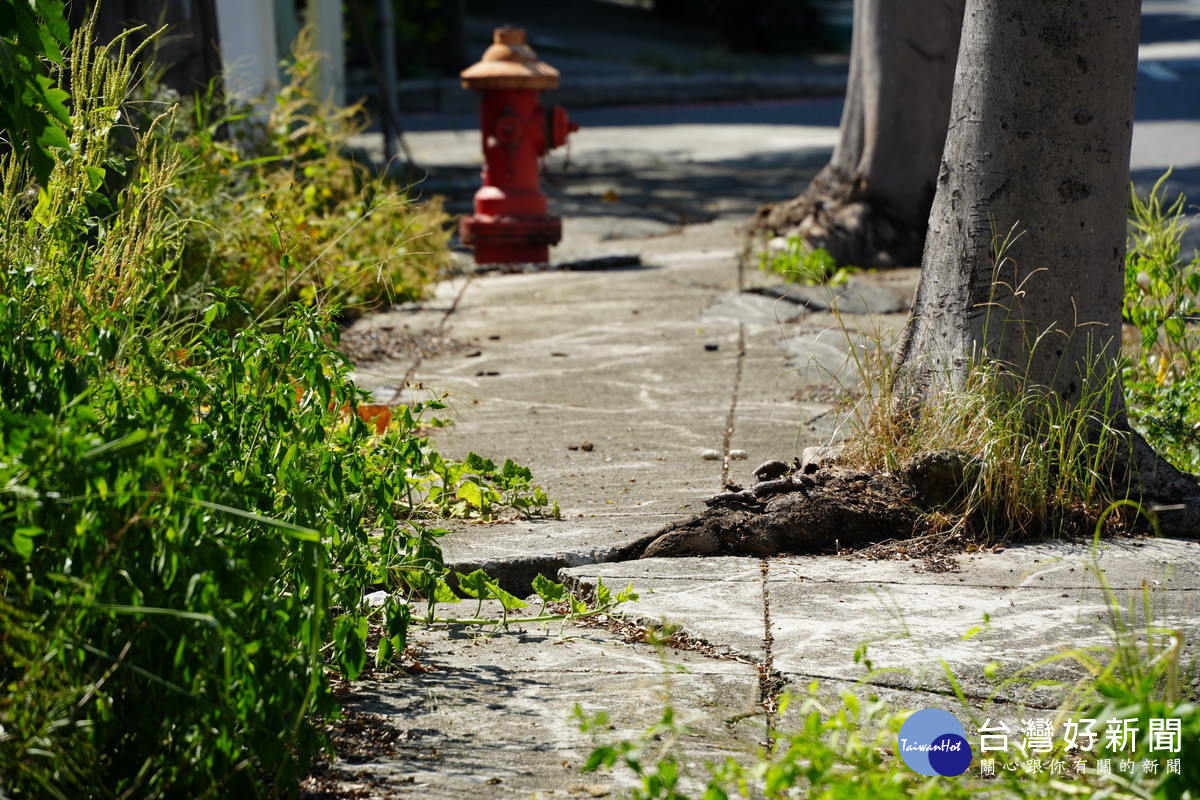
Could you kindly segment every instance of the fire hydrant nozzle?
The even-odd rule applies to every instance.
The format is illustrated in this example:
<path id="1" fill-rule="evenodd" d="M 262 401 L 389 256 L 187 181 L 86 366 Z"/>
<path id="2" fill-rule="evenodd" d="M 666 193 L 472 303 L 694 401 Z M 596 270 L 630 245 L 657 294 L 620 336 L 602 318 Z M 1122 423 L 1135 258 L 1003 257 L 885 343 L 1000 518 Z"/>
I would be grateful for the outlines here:
<path id="1" fill-rule="evenodd" d="M 568 134 L 579 128 L 559 105 L 547 109 L 539 103 L 538 91 L 557 87 L 559 72 L 538 59 L 521 29 L 507 27 L 496 29 L 493 42 L 480 61 L 460 73 L 463 87 L 481 92 L 481 126 L 485 163 L 482 173 L 483 185 L 475 196 L 475 213 L 463 219 L 459 229 L 463 243 L 475 246 L 476 263 L 549 262 L 549 246 L 561 240 L 561 219 L 547 215 L 547 199 L 540 189 L 538 177 L 538 158 L 566 142 Z"/>

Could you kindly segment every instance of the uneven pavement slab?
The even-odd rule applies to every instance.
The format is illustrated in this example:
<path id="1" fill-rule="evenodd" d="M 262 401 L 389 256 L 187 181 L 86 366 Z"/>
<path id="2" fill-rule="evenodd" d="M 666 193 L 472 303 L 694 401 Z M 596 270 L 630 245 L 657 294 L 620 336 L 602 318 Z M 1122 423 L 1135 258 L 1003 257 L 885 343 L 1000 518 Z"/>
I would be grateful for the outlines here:
<path id="1" fill-rule="evenodd" d="M 771 282 L 770 276 L 750 274 L 739 247 L 738 221 L 722 220 L 628 243 L 642 263 L 635 269 L 474 276 L 446 285 L 427 304 L 376 315 L 355 326 L 412 330 L 427 327 L 455 346 L 411 360 L 360 364 L 359 380 L 379 397 L 417 400 L 449 394 L 454 425 L 433 434 L 440 453 L 460 459 L 472 451 L 493 459 L 511 458 L 530 469 L 561 509 L 561 518 L 492 525 L 452 522 L 442 542 L 447 564 L 463 572 L 483 567 L 512 592 L 526 593 L 535 574 L 556 575 L 559 568 L 605 560 L 614 548 L 703 507 L 702 500 L 722 490 L 726 482 L 751 480 L 751 472 L 762 460 L 797 457 L 806 445 L 826 442 L 834 429 L 830 374 L 846 364 L 847 337 L 865 339 L 865 333 L 817 328 L 803 311 L 790 320 L 775 318 L 772 305 L 802 306 L 745 289 Z M 904 306 L 907 288 L 863 276 L 855 279 L 858 302 L 887 313 Z M 722 316 L 715 308 L 759 309 L 760 315 Z M 801 353 L 805 336 L 821 342 Z M 826 313 L 819 324 L 839 324 Z"/>
<path id="2" fill-rule="evenodd" d="M 983 666 L 998 661 L 1000 675 L 1008 675 L 1075 648 L 1112 648 L 1114 618 L 1142 641 L 1149 626 L 1182 631 L 1185 643 L 1195 645 L 1200 614 L 1200 542 L 1138 539 L 1106 542 L 1095 552 L 1090 543 L 1053 542 L 1010 547 L 997 552 L 957 555 L 958 572 L 921 572 L 919 562 L 872 560 L 831 556 L 798 556 L 767 559 L 655 559 L 565 568 L 559 576 L 570 585 L 584 591 L 599 578 L 609 585 L 630 583 L 649 592 L 629 610 L 641 618 L 670 621 L 690 634 L 762 659 L 790 684 L 806 685 L 810 680 L 857 680 L 882 688 L 946 695 L 950 691 L 942 661 L 952 670 L 969 699 L 1053 705 L 1061 695 L 1055 689 L 1033 690 L 1024 684 L 1002 686 L 984 677 Z M 1086 672 L 1069 660 L 1037 668 L 1034 677 L 1073 682 Z M 874 666 L 887 669 L 873 674 L 856 654 L 863 645 Z"/>
<path id="3" fill-rule="evenodd" d="M 748 758 L 766 738 L 762 714 L 756 712 L 758 677 L 753 664 L 687 652 L 662 651 L 650 644 L 625 639 L 602 628 L 518 625 L 490 636 L 438 629 L 415 630 L 409 642 L 422 671 L 411 675 L 378 673 L 358 683 L 346 706 L 350 713 L 372 715 L 377 725 L 391 729 L 386 753 L 360 761 L 339 761 L 332 769 L 343 792 L 357 787 L 371 796 L 457 799 L 468 797 L 572 798 L 609 796 L 630 785 L 628 777 L 579 772 L 595 744 L 633 737 L 659 720 L 667 704 L 675 710 L 677 720 L 694 731 L 684 742 L 692 769 L 732 756 Z M 605 711 L 613 721 L 596 735 L 582 733 L 573 713 L 577 705 L 588 716 Z"/>

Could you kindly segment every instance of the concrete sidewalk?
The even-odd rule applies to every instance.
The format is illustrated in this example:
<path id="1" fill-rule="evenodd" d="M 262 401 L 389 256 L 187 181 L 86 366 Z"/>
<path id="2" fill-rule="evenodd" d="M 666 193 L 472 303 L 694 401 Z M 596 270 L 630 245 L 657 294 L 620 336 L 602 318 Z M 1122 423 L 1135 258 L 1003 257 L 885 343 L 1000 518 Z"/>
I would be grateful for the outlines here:
<path id="1" fill-rule="evenodd" d="M 520 593 L 539 572 L 586 592 L 601 577 L 610 587 L 632 583 L 643 595 L 627 609 L 636 624 L 566 629 L 520 626 L 488 638 L 466 631 L 414 629 L 410 637 L 420 668 L 410 675 L 376 674 L 354 686 L 346 707 L 373 717 L 387 746 L 334 767 L 342 788 L 360 797 L 599 797 L 620 792 L 628 778 L 579 773 L 593 743 L 570 718 L 575 705 L 613 715 L 609 739 L 633 735 L 658 720 L 667 702 L 695 732 L 681 742 L 693 767 L 729 756 L 750 760 L 772 730 L 789 727 L 771 711 L 780 693 L 820 681 L 824 691 L 874 693 L 905 709 L 937 706 L 956 711 L 941 662 L 952 668 L 971 704 L 1015 728 L 1023 707 L 1054 704 L 1055 692 L 990 681 L 983 672 L 992 661 L 1007 675 L 1073 648 L 1109 646 L 1111 601 L 1133 606 L 1132 629 L 1152 623 L 1181 630 L 1193 648 L 1200 614 L 1200 545 L 1191 541 L 1108 541 L 1097 554 L 1084 544 L 1053 542 L 959 556 L 957 572 L 925 572 L 917 561 L 875 561 L 835 556 L 605 561 L 611 548 L 694 512 L 727 482 L 746 484 L 761 461 L 790 458 L 838 434 L 833 402 L 856 379 L 848 355 L 898 330 L 917 279 L 915 269 L 861 276 L 839 297 L 840 323 L 827 292 L 797 291 L 782 299 L 744 251 L 738 226 L 760 202 L 794 195 L 829 157 L 837 107 L 815 102 L 695 112 L 687 126 L 647 111 L 593 119 L 573 142 L 566 178 L 551 189 L 552 207 L 564 216 L 564 241 L 552 254 L 558 264 L 610 255 L 637 256 L 640 265 L 608 270 L 559 269 L 525 274 L 465 274 L 445 283 L 425 303 L 362 319 L 355 328 L 429 333 L 446 347 L 423 357 L 359 364 L 358 380 L 381 400 L 451 394 L 455 424 L 435 435 L 441 453 L 461 458 L 471 451 L 524 464 L 562 507 L 562 519 L 455 525 L 442 541 L 448 563 L 459 571 L 483 567 Z M 477 133 L 464 121 L 409 134 L 419 161 L 432 169 L 423 191 L 449 194 L 449 208 L 465 212 L 478 179 Z M 1147 135 L 1135 136 L 1135 164 L 1157 169 L 1163 156 Z M 666 650 L 650 644 L 645 631 L 668 622 L 682 632 Z M 1072 681 L 1081 673 L 1066 662 L 1039 670 L 1040 677 Z M 875 667 L 895 670 L 871 672 L 855 655 L 864 643 Z"/>
<path id="2" fill-rule="evenodd" d="M 416 630 L 412 640 L 427 674 L 366 681 L 351 706 L 372 711 L 405 734 L 388 757 L 339 767 L 347 780 L 389 797 L 601 797 L 622 787 L 612 776 L 578 774 L 592 744 L 570 718 L 575 705 L 613 713 L 613 738 L 632 735 L 655 721 L 667 701 L 697 732 L 684 743 L 692 763 L 753 755 L 771 726 L 787 726 L 767 712 L 780 693 L 819 680 L 826 691 L 853 689 L 882 695 L 901 707 L 953 706 L 939 660 L 946 660 L 974 704 L 997 703 L 991 714 L 1016 724 L 1019 704 L 1053 704 L 1054 693 L 996 686 L 983 676 L 984 665 L 998 660 L 1009 673 L 1070 648 L 1107 643 L 1108 600 L 1097 578 L 1102 573 L 1121 601 L 1146 587 L 1156 623 L 1193 631 L 1200 614 L 1200 545 L 1181 541 L 1125 541 L 1106 544 L 1095 560 L 1085 545 L 1050 543 L 959 557 L 960 572 L 925 573 L 918 562 L 857 560 L 838 556 L 688 559 L 601 563 L 607 550 L 696 510 L 728 481 L 746 483 L 762 460 L 789 459 L 837 434 L 831 398 L 856 379 L 845 368 L 850 336 L 885 337 L 900 324 L 917 275 L 911 269 L 863 276 L 843 298 L 845 330 L 827 310 L 829 297 L 806 297 L 810 306 L 754 291 L 772 282 L 741 257 L 740 216 L 730 214 L 706 223 L 642 236 L 622 218 L 569 218 L 557 259 L 636 252 L 640 268 L 464 276 L 446 283 L 425 305 L 366 318 L 358 325 L 435 330 L 467 346 L 454 353 L 407 362 L 363 364 L 358 380 L 386 398 L 409 376 L 418 394 L 451 392 L 457 422 L 435 437 L 442 453 L 461 458 L 470 451 L 527 465 L 562 508 L 562 518 L 486 525 L 457 523 L 442 541 L 448 564 L 464 572 L 481 566 L 520 593 L 540 571 L 585 592 L 601 577 L 611 587 L 632 583 L 643 595 L 627 611 L 646 625 L 676 624 L 699 647 L 660 652 L 627 630 L 523 628 L 486 638 L 456 631 Z M 864 642 L 875 665 L 899 670 L 870 675 L 853 654 Z M 1073 679 L 1079 675 L 1062 666 L 1043 670 L 1042 677 Z"/>

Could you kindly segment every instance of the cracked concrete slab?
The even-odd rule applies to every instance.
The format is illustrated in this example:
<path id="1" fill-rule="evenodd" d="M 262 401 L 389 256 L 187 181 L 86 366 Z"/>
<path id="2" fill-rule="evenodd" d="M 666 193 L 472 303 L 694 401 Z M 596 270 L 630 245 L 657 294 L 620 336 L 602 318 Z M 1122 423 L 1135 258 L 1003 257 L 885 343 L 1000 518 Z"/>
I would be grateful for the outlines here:
<path id="1" fill-rule="evenodd" d="M 1113 612 L 1136 634 L 1151 625 L 1184 631 L 1185 642 L 1194 642 L 1200 613 L 1200 543 L 1176 540 L 1131 540 L 1104 543 L 1096 557 L 1087 543 L 1052 542 L 1009 548 L 1001 552 L 959 556 L 960 572 L 919 572 L 917 563 L 822 556 L 770 558 L 766 576 L 767 604 L 763 607 L 761 562 L 755 559 L 658 559 L 564 569 L 560 576 L 583 587 L 600 577 L 608 584 L 632 583 L 653 592 L 629 610 L 648 619 L 663 619 L 700 638 L 762 659 L 765 650 L 753 642 L 767 612 L 772 631 L 771 664 L 787 681 L 801 686 L 811 679 L 866 681 L 883 689 L 944 694 L 950 690 L 940 662 L 946 661 L 970 698 L 1050 704 L 1060 697 L 1052 686 L 1036 690 L 1022 684 L 1002 686 L 984 677 L 984 665 L 998 661 L 1002 678 L 1076 648 L 1094 648 L 1094 655 L 1114 646 Z M 1086 674 L 1080 665 L 1068 659 L 1034 669 L 1034 677 L 1071 683 Z M 854 656 L 863 644 L 874 666 L 887 671 L 874 675 Z"/>
<path id="2" fill-rule="evenodd" d="M 695 731 L 682 742 L 693 767 L 733 755 L 745 758 L 764 740 L 762 721 L 753 714 L 757 695 L 757 675 L 753 665 L 686 652 L 661 652 L 649 643 L 629 642 L 603 629 L 560 628 L 517 624 L 490 637 L 442 629 L 416 629 L 410 643 L 422 671 L 412 675 L 376 673 L 361 681 L 346 707 L 354 712 L 381 716 L 396 732 L 387 757 L 334 765 L 342 784 L 386 788 L 388 796 L 456 799 L 468 796 L 505 797 L 597 797 L 619 792 L 631 786 L 629 776 L 579 773 L 595 743 L 632 737 L 659 720 L 666 704 L 675 709 L 677 720 Z M 608 713 L 611 723 L 600 730 L 598 739 L 581 732 L 572 712 L 578 704 L 585 714 Z"/>
<path id="3" fill-rule="evenodd" d="M 757 294 L 738 292 L 732 292 L 720 296 L 701 313 L 701 322 L 706 325 L 719 324 L 773 326 L 797 321 L 809 312 L 804 307 Z"/>
<path id="4" fill-rule="evenodd" d="M 624 610 L 633 617 L 652 623 L 679 625 L 690 635 L 755 660 L 762 660 L 766 655 L 761 563 L 758 559 L 738 557 L 695 559 L 648 559 L 628 562 L 597 564 L 562 569 L 558 576 L 567 586 L 584 593 L 592 591 L 598 578 L 611 588 L 631 584 L 641 593 L 640 599 Z"/>
<path id="5" fill-rule="evenodd" d="M 865 277 L 855 276 L 837 286 L 784 283 L 773 283 L 752 288 L 751 292 L 816 311 L 837 312 L 843 314 L 887 314 L 899 312 L 907 308 L 907 299 L 902 293 L 904 288 L 886 284 L 880 285 Z"/>

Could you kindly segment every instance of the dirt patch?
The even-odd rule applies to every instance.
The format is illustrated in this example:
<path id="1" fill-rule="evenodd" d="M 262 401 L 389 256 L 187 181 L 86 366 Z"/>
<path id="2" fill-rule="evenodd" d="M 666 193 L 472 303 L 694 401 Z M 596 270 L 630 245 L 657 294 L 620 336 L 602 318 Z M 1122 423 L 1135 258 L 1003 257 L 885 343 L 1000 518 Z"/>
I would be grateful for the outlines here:
<path id="1" fill-rule="evenodd" d="M 336 348 L 356 363 L 365 363 L 388 360 L 424 359 L 476 349 L 474 345 L 456 340 L 440 331 L 432 329 L 413 330 L 408 326 L 379 326 L 349 329 L 343 332 Z"/>

